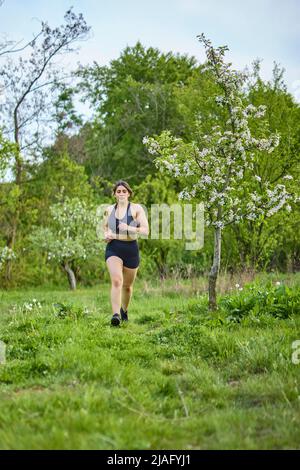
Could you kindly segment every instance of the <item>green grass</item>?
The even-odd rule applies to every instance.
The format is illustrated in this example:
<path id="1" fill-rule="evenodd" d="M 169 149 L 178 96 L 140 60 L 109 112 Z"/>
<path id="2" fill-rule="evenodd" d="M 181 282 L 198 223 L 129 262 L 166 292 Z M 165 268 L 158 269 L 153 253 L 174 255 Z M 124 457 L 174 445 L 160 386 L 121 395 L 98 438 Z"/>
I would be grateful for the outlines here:
<path id="1" fill-rule="evenodd" d="M 188 281 L 168 281 L 163 285 L 146 283 L 137 280 L 129 312 L 131 321 L 120 328 L 111 328 L 110 323 L 109 284 L 101 284 L 96 288 L 79 289 L 75 292 L 43 289 L 0 291 L 0 339 L 7 344 L 7 361 L 0 366 L 0 449 L 277 449 L 300 448 L 300 366 L 292 363 L 292 342 L 300 338 L 300 315 L 294 313 L 279 319 L 265 311 L 260 315 L 246 315 L 237 321 L 226 321 L 226 315 L 210 317 L 207 313 L 206 299 L 196 286 L 194 295 L 190 290 Z M 22 306 L 34 298 L 41 302 L 41 307 L 28 311 Z M 70 304 L 66 314 L 58 316 L 58 309 L 52 306 L 57 303 Z M 297 289 L 298 277 L 291 279 L 291 292 Z M 260 288 L 267 283 L 268 279 L 259 279 Z"/>

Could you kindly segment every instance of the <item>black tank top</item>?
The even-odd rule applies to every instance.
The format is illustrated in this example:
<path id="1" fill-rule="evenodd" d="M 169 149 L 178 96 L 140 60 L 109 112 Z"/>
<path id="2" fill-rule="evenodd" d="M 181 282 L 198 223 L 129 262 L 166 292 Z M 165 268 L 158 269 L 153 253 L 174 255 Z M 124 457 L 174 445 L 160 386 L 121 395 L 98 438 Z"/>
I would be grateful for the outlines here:
<path id="1" fill-rule="evenodd" d="M 119 230 L 119 224 L 120 222 L 124 222 L 128 225 L 135 226 L 139 226 L 139 223 L 136 222 L 133 217 L 131 212 L 130 205 L 130 201 L 127 206 L 127 209 L 125 214 L 123 218 L 121 219 L 116 218 L 115 212 L 116 214 L 117 202 L 114 206 L 113 210 L 112 210 L 108 220 L 108 226 L 112 231 L 113 233 L 120 234 L 127 234 L 129 237 L 128 230 Z M 132 231 L 130 235 L 131 237 L 132 235 Z"/>

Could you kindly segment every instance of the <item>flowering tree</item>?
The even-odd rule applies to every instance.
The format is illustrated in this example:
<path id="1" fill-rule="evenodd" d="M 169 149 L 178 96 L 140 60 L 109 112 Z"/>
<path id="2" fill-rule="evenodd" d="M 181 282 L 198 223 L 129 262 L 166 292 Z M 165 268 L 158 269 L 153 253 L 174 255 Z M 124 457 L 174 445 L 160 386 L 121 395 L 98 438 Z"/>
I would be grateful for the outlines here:
<path id="1" fill-rule="evenodd" d="M 97 223 L 96 211 L 78 198 L 69 199 L 68 196 L 65 201 L 51 206 L 50 209 L 53 221 L 53 228 L 45 227 L 39 227 L 30 238 L 33 245 L 47 253 L 47 259 L 60 265 L 68 277 L 69 285 L 73 291 L 76 287 L 76 276 L 80 269 L 80 263 L 84 262 L 90 257 L 97 256 L 103 247 L 103 244 L 97 237 L 96 231 Z"/>
<path id="2" fill-rule="evenodd" d="M 264 116 L 267 107 L 261 105 L 257 107 L 247 104 L 243 87 L 247 78 L 246 73 L 233 70 L 230 63 L 224 63 L 224 56 L 227 46 L 221 46 L 215 49 L 202 33 L 198 38 L 204 45 L 207 57 L 206 70 L 210 72 L 219 89 L 218 95 L 214 97 L 218 111 L 211 115 L 215 122 L 209 135 L 205 134 L 201 118 L 197 118 L 195 125 L 195 140 L 187 142 L 173 136 L 166 130 L 157 137 L 144 137 L 143 141 L 151 154 L 156 155 L 155 164 L 160 171 L 169 173 L 182 182 L 184 186 L 178 197 L 182 200 L 203 200 L 205 209 L 205 224 L 214 228 L 214 252 L 213 261 L 209 275 L 209 308 L 214 311 L 217 307 L 216 298 L 216 284 L 220 266 L 222 230 L 230 224 L 239 223 L 245 219 L 254 220 L 270 217 L 281 209 L 291 210 L 290 200 L 297 201 L 297 196 L 288 191 L 284 180 L 291 180 L 291 175 L 284 175 L 280 183 L 274 184 L 256 174 L 256 165 L 262 152 L 270 155 L 279 144 L 279 135 L 270 133 L 264 120 L 259 128 L 260 136 L 253 136 L 250 129 L 253 121 Z"/>

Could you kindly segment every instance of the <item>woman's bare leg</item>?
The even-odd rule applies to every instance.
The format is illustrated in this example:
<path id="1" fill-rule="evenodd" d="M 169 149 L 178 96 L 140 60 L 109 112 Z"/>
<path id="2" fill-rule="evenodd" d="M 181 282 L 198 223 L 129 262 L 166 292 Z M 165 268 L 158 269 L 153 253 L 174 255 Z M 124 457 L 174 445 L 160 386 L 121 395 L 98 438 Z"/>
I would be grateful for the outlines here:
<path id="1" fill-rule="evenodd" d="M 123 276 L 122 297 L 122 307 L 124 311 L 126 311 L 130 302 L 131 296 L 132 296 L 133 288 L 134 281 L 137 273 L 138 267 L 133 269 L 123 266 Z"/>
<path id="2" fill-rule="evenodd" d="M 111 281 L 111 301 L 112 313 L 120 313 L 121 301 L 121 295 L 123 280 L 122 267 L 123 269 L 123 261 L 119 257 L 115 256 L 110 256 L 106 261 L 110 275 Z"/>

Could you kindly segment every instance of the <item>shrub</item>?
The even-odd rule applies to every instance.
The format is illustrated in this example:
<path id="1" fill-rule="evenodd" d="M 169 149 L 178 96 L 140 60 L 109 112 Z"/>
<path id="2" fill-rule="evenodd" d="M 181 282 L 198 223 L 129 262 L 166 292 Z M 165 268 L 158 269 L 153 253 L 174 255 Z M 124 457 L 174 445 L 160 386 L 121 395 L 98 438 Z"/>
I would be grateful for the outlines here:
<path id="1" fill-rule="evenodd" d="M 244 290 L 235 295 L 231 294 L 223 297 L 220 301 L 219 306 L 227 314 L 227 318 L 233 321 L 239 321 L 244 317 L 251 314 L 252 316 L 269 315 L 281 319 L 290 317 L 291 315 L 300 313 L 300 289 L 296 288 L 292 289 L 284 285 L 280 285 L 279 287 L 273 287 L 263 290 L 259 289 L 257 290 L 253 287 Z"/>

